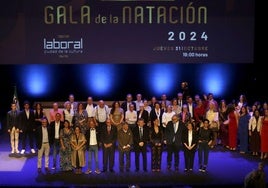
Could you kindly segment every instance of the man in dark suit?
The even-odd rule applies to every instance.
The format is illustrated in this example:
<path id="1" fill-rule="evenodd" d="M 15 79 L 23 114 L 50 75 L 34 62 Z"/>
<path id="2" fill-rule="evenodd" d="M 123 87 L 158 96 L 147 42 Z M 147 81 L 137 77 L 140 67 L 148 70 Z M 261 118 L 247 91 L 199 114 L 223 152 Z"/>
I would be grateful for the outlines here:
<path id="1" fill-rule="evenodd" d="M 30 110 L 30 105 L 29 101 L 24 101 L 24 109 L 20 112 L 19 117 L 19 126 L 22 133 L 21 137 L 22 139 L 22 147 L 21 154 L 24 154 L 26 149 L 26 142 L 27 136 L 29 139 L 29 144 L 31 149 L 31 153 L 35 153 L 34 146 L 34 141 L 35 133 L 34 135 L 35 127 L 35 123 L 34 112 L 31 108 Z"/>
<path id="2" fill-rule="evenodd" d="M 37 127 L 36 132 L 37 139 L 38 157 L 38 161 L 37 165 L 38 169 L 38 172 L 41 173 L 42 163 L 42 158 L 44 154 L 45 156 L 45 169 L 48 174 L 49 170 L 49 158 L 51 139 L 51 130 L 49 126 L 48 125 L 48 121 L 46 118 L 42 118 L 41 122 L 42 126 Z"/>
<path id="3" fill-rule="evenodd" d="M 145 123 L 145 125 L 147 125 L 149 120 L 149 113 L 146 109 L 145 111 L 144 104 L 142 103 L 141 102 L 139 106 L 140 110 L 138 112 L 137 110 L 137 115 L 138 119 L 141 118 L 143 118 Z"/>
<path id="4" fill-rule="evenodd" d="M 125 113 L 128 109 L 129 111 L 129 105 L 132 104 L 134 105 L 134 110 L 136 110 L 136 104 L 133 100 L 132 94 L 127 94 L 126 99 L 121 105 L 121 107 L 124 111 Z"/>
<path id="5" fill-rule="evenodd" d="M 110 119 L 107 119 L 106 122 L 106 126 L 104 126 L 102 131 L 101 132 L 101 143 L 103 147 L 103 172 L 107 172 L 108 166 L 108 160 L 109 162 L 109 170 L 110 172 L 114 172 L 114 167 L 115 153 L 115 149 L 117 137 L 117 127 L 114 126 L 113 127 Z"/>
<path id="6" fill-rule="evenodd" d="M 139 162 L 140 153 L 142 154 L 143 166 L 144 173 L 145 172 L 147 172 L 147 146 L 149 142 L 150 138 L 149 137 L 149 128 L 148 126 L 144 126 L 145 124 L 144 119 L 140 118 L 139 117 L 137 124 L 137 125 L 133 130 L 133 144 L 135 155 L 135 160 L 136 172 L 138 172 L 139 171 L 140 161 Z"/>
<path id="7" fill-rule="evenodd" d="M 185 127 L 186 126 L 179 121 L 179 117 L 177 115 L 173 115 L 172 117 L 172 121 L 169 121 L 167 124 L 164 134 L 164 144 L 166 144 L 167 148 L 167 160 L 168 170 L 171 170 L 172 156 L 174 153 L 174 165 L 175 171 L 178 171 L 179 169 L 179 152 L 182 148 L 182 132 L 184 131 Z"/>
<path id="8" fill-rule="evenodd" d="M 177 99 L 178 107 L 179 105 L 181 109 L 183 105 L 184 104 L 187 102 L 183 99 L 183 93 L 181 92 L 180 91 L 177 95 Z"/>
<path id="9" fill-rule="evenodd" d="M 119 161 L 119 166 L 120 172 L 124 172 L 124 167 L 127 173 L 128 172 L 130 171 L 131 151 L 131 148 L 133 144 L 133 135 L 131 130 L 126 122 L 125 121 L 122 127 L 123 128 L 118 131 L 118 143 Z"/>
<path id="10" fill-rule="evenodd" d="M 61 121 L 61 115 L 60 113 L 56 113 L 55 118 L 55 120 L 50 123 L 51 133 L 51 144 L 53 151 L 53 165 L 52 170 L 56 169 L 57 160 L 57 156 L 58 156 L 61 145 L 60 144 L 60 130 L 63 129 L 64 125 L 64 123 L 65 122 Z"/>
<path id="11" fill-rule="evenodd" d="M 186 104 L 187 106 L 189 114 L 190 112 L 191 118 L 194 118 L 194 110 L 196 106 L 196 105 L 193 100 L 191 96 L 189 96 L 188 95 Z"/>

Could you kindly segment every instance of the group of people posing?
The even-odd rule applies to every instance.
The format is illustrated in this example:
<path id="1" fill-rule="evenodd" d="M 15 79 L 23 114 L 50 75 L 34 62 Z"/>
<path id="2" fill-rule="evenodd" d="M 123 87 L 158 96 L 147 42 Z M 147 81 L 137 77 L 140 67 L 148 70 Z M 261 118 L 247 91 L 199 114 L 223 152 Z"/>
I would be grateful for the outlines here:
<path id="1" fill-rule="evenodd" d="M 26 150 L 26 141 L 29 137 L 29 146 L 31 153 L 35 153 L 37 147 L 38 153 L 38 171 L 41 172 L 43 155 L 45 158 L 45 169 L 49 172 L 49 156 L 52 151 L 53 157 L 52 169 L 59 168 L 63 171 L 74 171 L 78 174 L 82 174 L 82 168 L 87 166 L 85 173 L 89 174 L 93 172 L 93 167 L 96 174 L 101 173 L 98 154 L 101 147 L 103 155 L 102 172 L 114 172 L 115 152 L 118 148 L 119 156 L 119 172 L 130 171 L 131 161 L 131 151 L 135 152 L 135 171 L 140 171 L 140 154 L 142 158 L 142 169 L 146 172 L 148 167 L 147 162 L 147 150 L 151 150 L 151 171 L 156 172 L 161 171 L 162 155 L 164 148 L 167 152 L 167 169 L 179 171 L 179 152 L 183 151 L 184 155 L 185 171 L 189 172 L 193 171 L 195 153 L 198 152 L 199 171 L 206 173 L 210 149 L 220 144 L 233 151 L 239 150 L 241 154 L 250 152 L 255 156 L 261 154 L 261 159 L 266 159 L 268 154 L 268 108 L 260 108 L 254 104 L 250 109 L 246 102 L 245 98 L 242 94 L 238 102 L 227 105 L 225 100 L 220 100 L 219 106 L 211 93 L 201 99 L 200 95 L 195 95 L 194 100 L 191 96 L 178 93 L 177 97 L 169 101 L 164 93 L 159 101 L 154 97 L 149 101 L 142 99 L 142 94 L 137 94 L 135 102 L 130 94 L 126 95 L 126 100 L 121 104 L 116 100 L 109 108 L 102 99 L 95 105 L 92 97 L 88 97 L 86 104 L 74 101 L 74 95 L 69 95 L 69 100 L 64 103 L 64 107 L 61 110 L 56 102 L 47 115 L 43 109 L 41 103 L 36 103 L 34 109 L 30 109 L 30 103 L 25 100 L 23 111 L 17 111 L 15 103 L 11 104 L 11 109 L 7 114 L 7 128 L 10 135 L 11 153 L 25 154 Z M 21 139 L 21 151 L 18 150 L 20 137 Z M 88 151 L 88 157 L 86 160 L 86 151 Z M 59 165 L 57 162 L 59 156 Z"/>

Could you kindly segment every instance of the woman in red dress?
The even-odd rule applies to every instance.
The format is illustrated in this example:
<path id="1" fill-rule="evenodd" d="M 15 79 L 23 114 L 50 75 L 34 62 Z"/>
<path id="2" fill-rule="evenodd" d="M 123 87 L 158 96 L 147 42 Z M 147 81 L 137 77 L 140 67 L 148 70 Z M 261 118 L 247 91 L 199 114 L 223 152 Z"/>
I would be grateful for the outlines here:
<path id="1" fill-rule="evenodd" d="M 265 159 L 268 158 L 268 109 L 265 109 L 264 114 L 264 115 L 261 128 L 260 130 L 261 144 L 261 149 L 260 147 L 261 153 L 261 159 Z"/>
<path id="2" fill-rule="evenodd" d="M 220 102 L 219 107 L 219 122 L 220 126 L 219 135 L 220 141 L 223 147 L 229 148 L 229 143 L 228 145 L 229 140 L 228 125 L 224 124 L 225 121 L 228 120 L 227 108 L 227 104 L 225 100 L 223 98 Z"/>
<path id="3" fill-rule="evenodd" d="M 229 104 L 227 108 L 228 120 L 223 124 L 228 124 L 228 130 L 229 136 L 228 134 L 229 142 L 229 146 L 230 150 L 235 151 L 237 146 L 237 142 L 238 126 L 238 116 L 239 116 L 233 104 Z"/>

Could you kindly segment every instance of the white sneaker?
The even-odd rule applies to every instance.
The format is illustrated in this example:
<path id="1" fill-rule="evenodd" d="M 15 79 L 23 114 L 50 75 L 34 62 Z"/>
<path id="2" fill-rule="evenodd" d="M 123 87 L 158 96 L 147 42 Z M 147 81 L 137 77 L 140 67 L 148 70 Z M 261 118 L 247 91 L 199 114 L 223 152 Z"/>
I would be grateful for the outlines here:
<path id="1" fill-rule="evenodd" d="M 25 153 L 25 149 L 22 149 L 20 153 L 20 154 L 24 154 Z"/>
<path id="2" fill-rule="evenodd" d="M 35 151 L 34 149 L 33 149 L 31 149 L 31 153 L 33 153 L 34 155 Z"/>
<path id="3" fill-rule="evenodd" d="M 15 153 L 19 153 L 21 152 L 17 149 L 16 151 L 15 149 Z"/>
<path id="4" fill-rule="evenodd" d="M 87 174 L 91 174 L 93 172 L 89 169 L 84 173 Z"/>
<path id="5" fill-rule="evenodd" d="M 14 154 L 16 152 L 13 150 L 12 149 L 11 154 Z"/>

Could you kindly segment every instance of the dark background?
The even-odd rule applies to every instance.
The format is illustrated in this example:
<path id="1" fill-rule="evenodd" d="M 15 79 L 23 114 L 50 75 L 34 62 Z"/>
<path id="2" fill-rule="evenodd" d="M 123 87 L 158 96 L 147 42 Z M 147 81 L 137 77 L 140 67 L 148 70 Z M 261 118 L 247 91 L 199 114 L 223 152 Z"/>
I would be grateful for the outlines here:
<path id="1" fill-rule="evenodd" d="M 25 62 L 25 59 L 30 59 L 31 54 L 25 49 L 26 37 L 31 40 L 30 36 L 26 34 L 22 24 L 18 26 L 16 24 L 21 23 L 20 16 L 24 10 L 32 10 L 31 14 L 34 15 L 36 11 L 31 7 L 24 7 L 35 1 L 9 1 L 5 6 L 1 6 L 0 17 L 0 26 L 5 29 L 0 29 L 0 55 L 1 59 L 0 68 L 1 91 L 0 104 L 0 120 L 4 125 L 5 114 L 9 109 L 13 96 L 15 84 L 16 85 L 21 105 L 25 99 L 30 100 L 32 103 L 36 101 L 66 101 L 69 93 L 74 93 L 76 100 L 86 100 L 87 96 L 92 95 L 95 100 L 103 99 L 106 100 L 124 100 L 127 93 L 131 93 L 134 95 L 141 92 L 145 98 L 149 99 L 155 95 L 160 99 L 160 95 L 153 92 L 144 81 L 150 79 L 146 75 L 150 73 L 153 62 L 149 63 L 127 63 L 113 63 L 116 67 L 116 73 L 117 77 L 115 85 L 109 92 L 99 95 L 90 90 L 84 88 L 84 84 L 80 82 L 81 71 L 87 63 L 83 64 L 75 63 L 46 65 L 51 71 L 47 72 L 50 82 L 47 87 L 48 92 L 40 96 L 32 95 L 25 88 L 25 83 L 22 82 L 22 78 L 28 76 L 25 75 L 27 66 L 25 63 L 32 64 L 36 62 Z M 237 100 L 240 94 L 246 94 L 250 104 L 257 101 L 266 102 L 268 92 L 266 91 L 267 75 L 265 65 L 265 61 L 262 61 L 263 54 L 261 47 L 264 38 L 261 31 L 259 21 L 257 13 L 255 19 L 254 52 L 253 62 L 227 63 L 221 63 L 230 73 L 223 76 L 227 79 L 231 78 L 224 93 L 216 96 L 216 99 L 225 99 L 229 102 L 234 99 Z M 205 73 L 201 72 L 199 68 L 207 65 L 194 64 L 174 63 L 176 69 L 181 72 L 179 77 L 174 76 L 175 83 L 173 88 L 166 93 L 169 99 L 173 99 L 180 90 L 180 82 L 185 81 L 189 83 L 192 94 L 198 94 L 202 95 L 205 91 L 197 76 Z M 12 45 L 7 43 L 7 39 L 10 35 L 14 37 L 12 40 Z M 235 1 L 237 6 L 240 4 L 242 8 L 246 6 L 242 1 Z M 23 30 L 13 30 L 15 25 Z M 170 63 L 162 61 L 158 64 L 164 65 Z M 246 11 L 242 11 L 240 15 L 246 15 Z M 44 64 L 41 64 L 40 71 L 44 68 Z M 252 16 L 252 12 L 248 12 L 249 16 Z M 207 63 L 209 69 L 210 65 L 214 63 Z M 207 72 L 214 72 L 212 68 Z M 14 23 L 15 19 L 19 23 Z M 10 60 L 10 64 L 5 62 Z M 210 75 L 206 73 L 205 77 Z M 11 50 L 13 52 L 8 54 Z"/>

